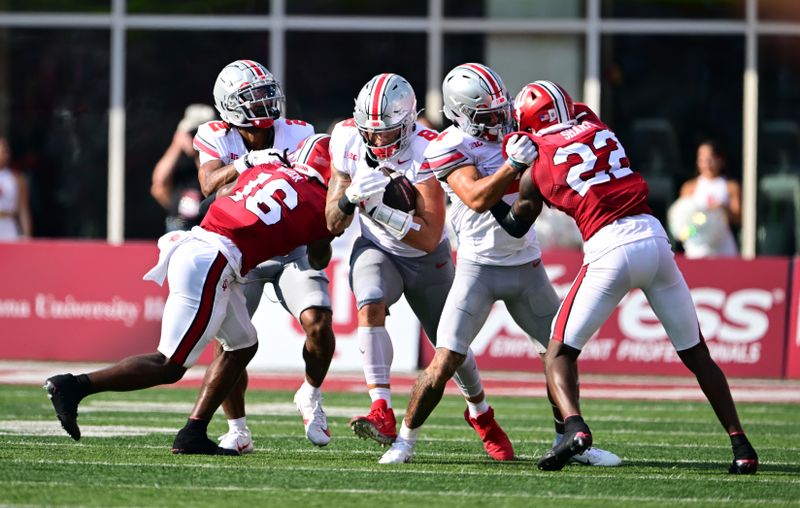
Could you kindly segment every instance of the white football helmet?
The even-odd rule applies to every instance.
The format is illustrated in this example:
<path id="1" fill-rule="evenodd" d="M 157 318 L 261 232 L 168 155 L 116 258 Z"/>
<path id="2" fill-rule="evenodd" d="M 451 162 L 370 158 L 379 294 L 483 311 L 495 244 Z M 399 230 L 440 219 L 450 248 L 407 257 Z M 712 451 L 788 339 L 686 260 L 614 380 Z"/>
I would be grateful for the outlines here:
<path id="1" fill-rule="evenodd" d="M 409 82 L 397 74 L 383 73 L 374 77 L 364 85 L 355 101 L 354 120 L 367 148 L 368 156 L 379 162 L 387 161 L 398 155 L 409 144 L 417 116 L 415 93 Z"/>
<path id="2" fill-rule="evenodd" d="M 229 64 L 221 71 L 216 80 L 213 92 L 215 105 L 222 119 L 232 125 L 240 127 L 268 128 L 273 126 L 274 120 L 281 117 L 285 99 L 280 86 L 269 71 L 263 65 L 251 60 L 238 60 Z"/>
<path id="3" fill-rule="evenodd" d="M 455 67 L 445 76 L 442 87 L 443 95 L 443 113 L 456 127 L 470 135 L 492 141 L 498 141 L 512 130 L 511 105 L 510 97 L 502 80 L 493 70 L 481 64 L 475 63 L 467 63 Z"/>

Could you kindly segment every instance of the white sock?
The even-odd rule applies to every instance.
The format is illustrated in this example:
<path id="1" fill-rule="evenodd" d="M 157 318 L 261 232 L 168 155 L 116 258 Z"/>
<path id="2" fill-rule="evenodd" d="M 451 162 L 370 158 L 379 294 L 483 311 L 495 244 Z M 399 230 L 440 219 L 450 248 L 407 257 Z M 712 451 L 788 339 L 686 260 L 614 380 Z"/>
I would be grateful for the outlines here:
<path id="1" fill-rule="evenodd" d="M 400 430 L 398 434 L 398 439 L 402 440 L 413 445 L 416 443 L 417 437 L 420 427 L 413 429 L 407 427 L 404 418 L 402 424 Z"/>
<path id="2" fill-rule="evenodd" d="M 308 380 L 304 381 L 299 390 L 301 393 L 311 397 L 315 397 L 319 394 L 320 388 L 314 386 L 308 383 Z"/>
<path id="3" fill-rule="evenodd" d="M 390 370 L 393 359 L 393 348 L 391 340 L 388 333 L 384 327 L 359 327 L 357 333 L 360 350 L 362 354 L 362 365 L 367 385 L 374 385 L 389 384 L 390 376 Z"/>
<path id="4" fill-rule="evenodd" d="M 476 418 L 480 415 L 485 413 L 489 410 L 489 406 L 485 398 L 482 401 L 475 403 L 467 401 L 468 409 L 470 417 Z"/>
<path id="5" fill-rule="evenodd" d="M 246 418 L 247 416 L 235 419 L 229 419 L 227 420 L 229 427 L 229 431 L 242 431 L 247 429 Z"/>
<path id="6" fill-rule="evenodd" d="M 372 402 L 374 402 L 381 399 L 385 400 L 387 404 L 387 408 L 392 408 L 391 397 L 391 389 L 379 387 L 380 388 L 373 388 L 369 390 L 369 394 Z"/>
<path id="7" fill-rule="evenodd" d="M 466 398 L 472 398 L 477 396 L 483 392 L 483 388 L 475 357 L 470 348 L 467 353 L 465 361 L 458 368 L 455 373 L 453 378 L 462 394 Z"/>

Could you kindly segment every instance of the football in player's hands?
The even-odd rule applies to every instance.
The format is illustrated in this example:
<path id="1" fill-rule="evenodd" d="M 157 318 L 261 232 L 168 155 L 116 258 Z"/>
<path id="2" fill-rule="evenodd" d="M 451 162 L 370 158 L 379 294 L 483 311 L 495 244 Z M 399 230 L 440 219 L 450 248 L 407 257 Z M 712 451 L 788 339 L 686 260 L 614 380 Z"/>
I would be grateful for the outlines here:
<path id="1" fill-rule="evenodd" d="M 383 196 L 383 203 L 392 208 L 408 213 L 416 209 L 416 202 L 417 192 L 410 180 L 401 173 L 391 170 L 385 167 L 381 167 L 380 170 L 391 179 L 386 186 Z"/>

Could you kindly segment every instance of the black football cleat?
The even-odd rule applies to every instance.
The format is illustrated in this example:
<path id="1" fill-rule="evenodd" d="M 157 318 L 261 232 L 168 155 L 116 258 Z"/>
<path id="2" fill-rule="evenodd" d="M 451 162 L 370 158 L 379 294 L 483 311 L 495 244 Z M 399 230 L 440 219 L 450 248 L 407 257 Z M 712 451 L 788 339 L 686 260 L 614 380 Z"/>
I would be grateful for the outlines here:
<path id="1" fill-rule="evenodd" d="M 734 459 L 729 469 L 729 474 L 756 474 L 758 467 L 758 461 L 757 457 L 752 459 Z"/>
<path id="2" fill-rule="evenodd" d="M 223 448 L 219 447 L 216 443 L 209 439 L 205 433 L 196 432 L 183 428 L 177 434 L 172 445 L 171 452 L 175 454 L 188 454 L 219 455 L 238 456 L 241 454 L 236 450 Z"/>
<path id="3" fill-rule="evenodd" d="M 587 432 L 579 431 L 565 435 L 561 441 L 539 459 L 537 465 L 540 470 L 549 471 L 557 471 L 562 469 L 570 460 L 575 455 L 582 453 L 592 445 L 592 434 Z"/>
<path id="4" fill-rule="evenodd" d="M 729 469 L 729 474 L 756 474 L 758 467 L 758 456 L 755 450 L 746 438 L 743 437 L 743 442 L 733 446 L 734 459 Z"/>
<path id="5" fill-rule="evenodd" d="M 81 434 L 77 421 L 78 411 L 78 405 L 81 399 L 76 378 L 71 374 L 64 374 L 48 378 L 44 386 L 46 390 L 60 422 L 65 431 L 76 441 L 80 440 Z"/>

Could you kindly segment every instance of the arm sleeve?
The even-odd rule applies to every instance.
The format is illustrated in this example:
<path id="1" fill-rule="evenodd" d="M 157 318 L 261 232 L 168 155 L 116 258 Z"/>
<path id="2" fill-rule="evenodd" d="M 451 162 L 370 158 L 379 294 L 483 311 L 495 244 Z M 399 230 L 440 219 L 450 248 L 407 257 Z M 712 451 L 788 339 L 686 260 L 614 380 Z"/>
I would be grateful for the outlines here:
<path id="1" fill-rule="evenodd" d="M 489 209 L 490 211 L 502 228 L 510 235 L 516 238 L 522 238 L 529 231 L 534 223 L 518 217 L 513 212 L 512 207 L 506 203 L 502 199 Z"/>

